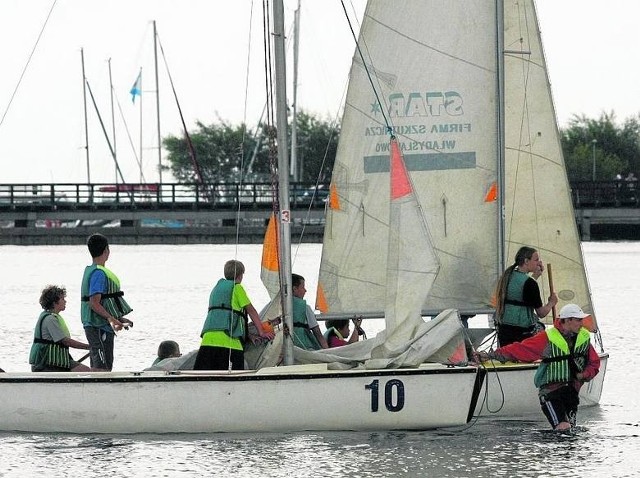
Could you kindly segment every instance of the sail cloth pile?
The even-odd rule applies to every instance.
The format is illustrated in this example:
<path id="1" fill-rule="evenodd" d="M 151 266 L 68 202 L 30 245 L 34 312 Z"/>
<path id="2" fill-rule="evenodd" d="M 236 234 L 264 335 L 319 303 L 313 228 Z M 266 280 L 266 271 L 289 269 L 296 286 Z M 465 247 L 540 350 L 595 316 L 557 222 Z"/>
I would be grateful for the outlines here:
<path id="1" fill-rule="evenodd" d="M 387 264 L 386 268 L 385 329 L 373 339 L 326 351 L 306 351 L 295 349 L 294 356 L 298 362 L 304 363 L 323 361 L 331 363 L 330 367 L 338 368 L 338 364 L 353 365 L 360 363 L 368 369 L 415 367 L 424 362 L 448 362 L 460 350 L 464 351 L 463 333 L 458 314 L 455 310 L 448 310 L 438 315 L 434 320 L 426 322 L 421 315 L 421 310 L 437 274 L 439 266 L 422 212 L 420 208 L 396 138 L 392 137 L 390 143 L 389 175 L 390 179 L 389 223 L 385 230 L 388 236 Z"/>
<path id="2" fill-rule="evenodd" d="M 417 367 L 423 363 L 446 363 L 457 364 L 464 363 L 467 359 L 464 344 L 464 335 L 458 312 L 453 309 L 444 311 L 432 320 L 426 321 L 418 315 L 406 320 L 392 331 L 384 330 L 374 338 L 358 342 L 341 347 L 314 351 L 304 350 L 294 346 L 294 357 L 297 363 L 326 363 L 328 368 L 334 370 L 353 368 L 375 369 Z"/>
<path id="3" fill-rule="evenodd" d="M 457 310 L 445 310 L 433 320 L 425 321 L 421 315 L 422 306 L 435 279 L 439 266 L 422 212 L 420 208 L 396 139 L 392 136 L 390 147 L 391 154 L 389 167 L 390 189 L 389 223 L 384 229 L 388 237 L 388 245 L 386 271 L 387 281 L 385 304 L 385 329 L 374 338 L 332 349 L 310 351 L 294 347 L 294 357 L 297 364 L 326 363 L 329 369 L 345 369 L 357 367 L 373 369 L 416 367 L 425 362 L 453 363 L 466 361 L 463 330 Z M 258 368 L 277 365 L 279 358 L 278 344 L 281 339 L 278 332 L 275 342 L 264 346 L 259 353 L 253 346 L 247 352 L 249 365 Z M 272 301 L 261 314 L 262 320 L 270 320 L 278 316 L 280 309 L 279 294 Z M 268 230 L 264 245 L 272 247 L 274 241 Z M 269 263 L 273 271 L 272 261 L 265 263 L 264 257 L 273 257 L 268 253 L 263 253 L 263 271 Z M 416 254 L 416 247 L 420 247 L 420 253 Z"/>

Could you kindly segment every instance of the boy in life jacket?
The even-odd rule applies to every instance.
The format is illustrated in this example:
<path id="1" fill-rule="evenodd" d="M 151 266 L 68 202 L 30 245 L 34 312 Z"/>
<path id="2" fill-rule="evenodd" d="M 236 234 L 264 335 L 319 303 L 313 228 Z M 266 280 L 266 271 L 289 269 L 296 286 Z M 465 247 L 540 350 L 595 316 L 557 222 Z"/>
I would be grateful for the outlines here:
<path id="1" fill-rule="evenodd" d="M 316 350 L 328 348 L 327 342 L 321 332 L 313 311 L 304 299 L 306 293 L 305 280 L 303 276 L 293 273 L 292 278 L 293 308 L 293 324 L 294 332 L 292 336 L 295 345 L 306 350 Z"/>
<path id="2" fill-rule="evenodd" d="M 229 260 L 224 267 L 224 278 L 219 280 L 210 293 L 208 312 L 201 334 L 202 341 L 194 365 L 194 370 L 244 370 L 244 342 L 246 338 L 247 324 L 247 317 L 251 319 L 261 337 L 273 340 L 274 334 L 264 329 L 258 313 L 247 296 L 246 292 L 241 284 L 245 270 L 243 263 L 236 260 Z"/>
<path id="3" fill-rule="evenodd" d="M 87 245 L 92 258 L 92 265 L 85 267 L 81 287 L 81 317 L 87 339 L 91 347 L 90 352 L 91 367 L 105 371 L 112 371 L 115 332 L 133 326 L 133 322 L 124 317 L 133 310 L 123 298 L 124 293 L 120 288 L 120 281 L 116 275 L 104 266 L 110 255 L 109 245 L 107 238 L 101 234 L 93 234 L 88 238 Z"/>
<path id="4" fill-rule="evenodd" d="M 478 360 L 496 359 L 501 362 L 511 361 L 524 362 L 542 361 L 533 381 L 539 389 L 539 397 L 542 410 L 554 430 L 568 430 L 575 426 L 577 409 L 579 404 L 579 391 L 583 384 L 594 378 L 599 371 L 600 361 L 599 356 L 591 344 L 589 331 L 582 326 L 582 320 L 590 316 L 584 313 L 578 305 L 568 304 L 561 309 L 558 317 L 554 322 L 554 326 L 520 342 L 516 342 L 489 352 L 480 352 L 475 355 Z"/>
<path id="5" fill-rule="evenodd" d="M 69 353 L 69 348 L 89 350 L 91 346 L 71 338 L 67 325 L 60 314 L 66 307 L 66 288 L 50 285 L 43 289 L 39 301 L 43 311 L 39 316 L 34 331 L 34 340 L 31 348 L 29 360 L 33 372 L 68 372 L 91 371 L 90 368 L 74 360 Z"/>

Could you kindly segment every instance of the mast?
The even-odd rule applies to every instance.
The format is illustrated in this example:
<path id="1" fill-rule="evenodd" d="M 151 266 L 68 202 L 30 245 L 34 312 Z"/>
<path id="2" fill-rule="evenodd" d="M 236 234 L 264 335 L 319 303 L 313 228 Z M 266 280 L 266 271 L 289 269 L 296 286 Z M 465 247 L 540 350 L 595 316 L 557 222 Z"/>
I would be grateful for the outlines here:
<path id="1" fill-rule="evenodd" d="M 298 168 L 297 151 L 297 96 L 298 64 L 299 42 L 300 16 L 300 0 L 298 0 L 298 6 L 295 12 L 294 25 L 294 43 L 293 50 L 294 54 L 293 63 L 293 106 L 291 134 L 291 176 L 294 181 L 299 182 L 301 177 L 301 168 Z"/>
<path id="2" fill-rule="evenodd" d="M 86 83 L 85 67 L 84 58 L 83 47 L 80 51 L 81 55 L 82 74 L 83 90 L 84 118 L 85 134 L 86 165 L 87 169 L 87 183 L 90 184 L 91 183 L 90 174 L 89 146 L 88 137 L 88 123 L 87 106 Z"/>
<path id="3" fill-rule="evenodd" d="M 156 97 L 156 108 L 157 130 L 157 138 L 158 160 L 158 165 L 159 183 L 162 183 L 162 158 L 161 139 L 160 116 L 160 107 L 159 84 L 158 66 L 157 45 L 158 42 L 157 37 L 156 21 L 154 19 L 153 24 L 154 46 L 154 63 L 155 75 Z"/>
<path id="4" fill-rule="evenodd" d="M 292 294 L 291 273 L 290 203 L 289 192 L 289 164 L 287 150 L 287 133 L 286 72 L 285 40 L 284 29 L 284 10 L 282 0 L 274 0 L 273 5 L 273 34 L 274 42 L 276 117 L 278 152 L 278 168 L 280 216 L 280 262 L 282 301 L 284 322 L 291 334 L 285 335 L 284 350 L 284 365 L 293 365 L 293 344 L 292 340 L 293 328 L 292 310 L 293 306 Z"/>
<path id="5" fill-rule="evenodd" d="M 113 88 L 112 76 L 111 61 L 111 57 L 108 60 L 109 81 L 110 89 L 111 112 L 112 126 L 112 140 L 114 157 L 117 158 L 116 138 L 115 121 L 114 105 Z M 115 172 L 115 183 L 118 184 L 118 172 L 116 167 Z"/>
<path id="6" fill-rule="evenodd" d="M 140 81 L 139 86 L 141 94 L 139 100 L 139 182 L 143 184 L 143 120 L 143 107 L 142 103 L 143 99 L 142 90 L 142 67 L 140 67 L 139 74 Z"/>
<path id="7" fill-rule="evenodd" d="M 124 184 L 126 182 L 119 167 L 117 159 L 106 128 L 98 107 L 96 101 L 89 83 L 86 81 L 86 87 L 88 90 L 98 119 L 110 152 L 115 164 L 116 169 L 116 173 Z M 128 194 L 131 196 L 131 193 Z"/>
<path id="8" fill-rule="evenodd" d="M 496 86 L 497 102 L 497 130 L 498 134 L 497 149 L 498 213 L 498 230 L 497 277 L 500 277 L 505 268 L 505 249 L 506 245 L 505 238 L 505 200 L 506 188 L 505 175 L 505 94 L 504 29 L 504 0 L 496 0 L 496 26 L 497 30 L 496 45 L 496 56 L 498 73 Z"/>

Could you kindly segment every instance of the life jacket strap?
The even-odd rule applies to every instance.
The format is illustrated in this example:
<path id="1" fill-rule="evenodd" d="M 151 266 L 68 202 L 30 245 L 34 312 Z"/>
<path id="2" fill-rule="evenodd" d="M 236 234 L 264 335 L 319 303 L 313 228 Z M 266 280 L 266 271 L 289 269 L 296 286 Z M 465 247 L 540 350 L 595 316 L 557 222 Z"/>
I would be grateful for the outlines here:
<path id="1" fill-rule="evenodd" d="M 209 311 L 214 310 L 225 310 L 230 311 L 241 316 L 246 319 L 248 318 L 247 314 L 243 311 L 239 311 L 227 306 L 222 305 L 220 306 L 210 306 L 208 309 Z"/>
<path id="2" fill-rule="evenodd" d="M 525 307 L 528 305 L 524 303 L 525 302 L 515 300 L 507 299 L 504 302 L 509 305 L 520 306 Z"/>
<path id="3" fill-rule="evenodd" d="M 101 294 L 101 298 L 116 298 L 124 296 L 124 291 L 116 291 L 118 292 L 111 293 Z M 90 296 L 82 296 L 80 301 L 87 302 L 90 300 Z"/>
<path id="4" fill-rule="evenodd" d="M 34 338 L 33 341 L 33 343 L 44 344 L 53 344 L 56 342 L 52 342 L 54 341 L 38 338 Z"/>
<path id="5" fill-rule="evenodd" d="M 573 377 L 580 371 L 574 359 L 574 354 L 569 354 L 567 355 L 562 355 L 554 357 L 550 357 L 542 359 L 541 363 L 551 363 L 566 360 L 568 361 L 569 369 L 570 372 Z"/>
<path id="6" fill-rule="evenodd" d="M 559 355 L 561 356 L 543 358 L 541 362 L 544 363 L 550 363 L 557 362 L 573 358 L 573 354 L 570 354 L 566 355 Z"/>

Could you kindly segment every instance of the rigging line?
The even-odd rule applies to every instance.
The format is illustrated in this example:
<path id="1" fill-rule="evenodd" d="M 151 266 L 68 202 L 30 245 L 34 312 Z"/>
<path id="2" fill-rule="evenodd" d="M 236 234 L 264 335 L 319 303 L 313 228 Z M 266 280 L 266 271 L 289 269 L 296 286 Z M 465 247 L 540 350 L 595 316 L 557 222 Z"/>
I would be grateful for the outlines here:
<path id="1" fill-rule="evenodd" d="M 302 225 L 302 229 L 298 239 L 294 255 L 294 258 L 296 258 L 304 237 L 307 223 L 311 213 L 311 206 L 315 199 L 320 182 L 324 175 L 324 170 L 327 160 L 332 139 L 337 133 L 341 112 L 339 107 L 345 103 L 348 87 L 348 80 L 344 85 L 342 93 L 335 116 L 334 116 L 330 125 L 330 131 L 325 150 L 315 183 L 314 194 L 312 198 L 306 214 L 305 220 Z M 353 3 L 350 4 L 354 12 Z M 357 18 L 354 13 L 354 15 L 357 23 Z M 331 176 L 328 180 L 332 180 Z M 327 206 L 325 204 L 325 212 Z"/>
<path id="2" fill-rule="evenodd" d="M 133 60 L 129 59 L 129 62 L 126 68 L 130 68 L 132 65 L 136 65 L 131 75 L 133 78 L 137 78 L 139 70 L 141 64 L 142 52 L 143 48 L 147 45 L 147 39 L 151 33 L 149 33 L 152 25 L 153 25 L 153 20 L 147 22 L 146 26 L 140 38 L 137 48 L 133 57 Z"/>
<path id="3" fill-rule="evenodd" d="M 240 168 L 241 173 L 240 176 L 240 182 L 243 182 L 244 161 L 245 157 L 244 153 L 245 151 L 245 144 L 247 132 L 246 126 L 247 122 L 248 95 L 250 71 L 251 45 L 252 45 L 252 23 L 254 2 L 252 0 L 250 4 L 249 29 L 248 38 L 248 42 L 246 62 L 246 68 L 245 83 L 244 96 L 243 115 L 242 142 Z M 252 136 L 256 140 L 257 132 Z"/>
<path id="4" fill-rule="evenodd" d="M 514 56 L 514 61 L 521 61 L 522 86 L 523 96 L 522 114 L 520 118 L 520 125 L 518 137 L 518 147 L 516 151 L 517 157 L 514 178 L 514 188 L 517 188 L 520 175 L 520 154 L 526 154 L 529 160 L 531 172 L 533 169 L 533 160 L 534 154 L 532 150 L 533 144 L 530 127 L 531 123 L 528 105 L 531 62 L 530 58 L 525 59 L 521 56 Z M 528 9 L 518 5 L 518 29 L 519 33 L 518 40 L 520 44 L 520 50 L 524 52 L 523 43 L 525 37 L 530 51 L 532 34 L 530 26 L 531 22 L 528 13 Z M 538 210 L 536 196 L 535 177 L 532 176 L 533 190 L 534 213 L 537 221 Z M 514 192 L 514 198 L 511 208 L 511 217 L 509 230 L 513 232 L 513 222 L 515 218 L 516 200 Z M 537 226 L 535 230 L 536 236 L 536 248 L 540 243 L 540 230 Z M 526 152 L 521 141 L 526 128 L 527 137 Z M 511 242 L 509 237 L 504 239 L 508 242 Z M 536 26 L 534 33 L 538 31 Z"/>
<path id="5" fill-rule="evenodd" d="M 126 183 L 121 170 L 114 151 L 111 142 L 107 133 L 105 125 L 103 121 L 93 93 L 89 83 L 87 79 L 85 79 L 85 83 L 94 107 L 96 113 L 108 146 L 110 152 L 115 164 L 117 172 L 121 179 L 122 183 Z M 128 195 L 133 203 L 134 200 L 133 192 L 129 190 Z"/>
<path id="6" fill-rule="evenodd" d="M 276 165 L 277 157 L 277 151 L 275 141 L 275 126 L 273 96 L 273 84 L 271 55 L 270 16 L 270 9 L 268 0 L 263 0 L 262 4 L 263 10 L 263 50 L 265 81 L 265 92 L 266 100 L 265 104 L 266 114 L 265 122 L 267 126 L 265 131 L 268 147 L 269 170 L 271 183 L 271 191 L 273 196 L 272 203 L 272 212 L 276 227 L 276 242 L 278 246 L 276 249 L 278 264 L 280 264 L 280 237 L 279 191 L 277 179 L 277 169 Z M 279 283 L 283 284 L 282 270 L 278 266 L 278 273 Z M 283 300 L 281 297 L 281 310 L 284 310 Z"/>
<path id="7" fill-rule="evenodd" d="M 273 98 L 273 85 L 271 53 L 271 46 L 269 6 L 268 0 L 263 0 L 263 38 L 265 78 L 266 110 L 267 114 L 266 121 L 267 126 L 266 133 L 268 144 L 269 169 L 271 182 L 271 189 L 273 197 L 272 206 L 272 212 L 275 218 L 279 219 L 279 191 L 277 177 L 277 169 L 276 165 L 277 149 L 275 142 L 275 136 L 276 130 L 275 126 Z M 279 270 L 280 279 L 282 283 L 281 271 Z"/>
<path id="8" fill-rule="evenodd" d="M 382 116 L 383 116 L 387 129 L 391 131 L 390 123 L 385 113 L 384 106 L 381 101 L 377 90 L 374 84 L 368 67 L 361 49 L 350 19 L 347 13 L 346 7 L 343 0 L 341 0 L 341 4 L 343 8 L 351 33 L 356 45 L 356 49 L 359 55 L 368 78 L 374 93 L 376 100 L 380 107 Z"/>
<path id="9" fill-rule="evenodd" d="M 521 123 L 521 132 L 526 130 L 527 140 L 527 151 L 530 170 L 534 172 L 533 165 L 533 147 L 530 112 L 528 107 L 529 93 L 529 87 L 531 64 L 529 61 L 522 61 L 523 95 L 523 104 Z M 532 34 L 530 26 L 529 9 L 523 6 L 518 5 L 518 10 L 522 9 L 522 15 L 518 16 L 519 20 L 524 22 L 524 25 L 520 26 L 520 30 L 524 29 L 529 47 L 531 51 L 531 38 Z M 531 179 L 534 188 L 532 188 L 534 207 L 536 241 L 536 245 L 540 244 L 540 231 L 538 217 L 538 207 L 536 195 L 535 175 L 533 173 Z M 537 26 L 534 30 L 534 34 L 538 31 Z"/>
<path id="10" fill-rule="evenodd" d="M 146 184 L 146 180 L 141 162 L 139 158 L 131 136 L 121 105 L 116 91 L 115 96 L 116 104 L 117 104 L 121 119 L 124 125 L 126 131 L 130 146 L 131 146 L 134 157 L 141 173 L 141 178 Z"/>
<path id="11" fill-rule="evenodd" d="M 189 152 L 198 181 L 202 186 L 204 183 L 200 166 L 197 160 L 195 149 L 185 123 L 184 117 L 175 87 L 162 44 L 158 35 L 156 35 L 167 74 L 178 110 Z M 209 191 L 205 191 L 210 197 Z"/>
<path id="12" fill-rule="evenodd" d="M 282 147 L 287 148 L 286 144 L 282 145 L 277 143 L 276 137 L 277 133 L 276 120 L 275 121 L 273 62 L 271 55 L 272 50 L 270 13 L 271 9 L 269 0 L 263 0 L 263 41 L 265 50 L 264 54 L 265 62 L 265 86 L 267 98 L 267 116 L 269 147 L 269 162 L 271 174 L 272 190 L 274 195 L 273 202 L 273 212 L 277 223 L 278 259 L 278 264 L 280 265 L 280 249 L 282 246 L 281 239 L 281 227 L 280 200 L 279 202 L 280 191 L 278 183 L 278 148 Z M 278 267 L 278 275 L 281 288 L 292 278 L 284 276 L 284 272 L 282 267 Z M 280 293 L 280 306 L 282 311 L 286 310 L 286 294 Z M 289 330 L 289 334 L 293 332 Z"/>
<path id="13" fill-rule="evenodd" d="M 243 167 L 241 174 L 241 179 L 244 181 L 248 174 L 253 171 L 253 165 L 257 156 L 261 143 L 264 132 L 262 131 L 264 124 L 263 120 L 266 113 L 267 105 L 266 100 L 262 111 L 258 120 L 256 124 L 255 130 L 253 134 L 253 139 L 255 143 L 254 151 L 245 171 Z M 245 92 L 245 99 L 248 99 L 248 83 Z M 246 119 L 246 109 L 245 111 L 245 121 Z M 287 41 L 289 40 L 289 36 L 287 36 Z M 287 49 L 289 45 L 287 42 Z"/>
<path id="14" fill-rule="evenodd" d="M 311 208 L 316 198 L 319 185 L 324 174 L 324 168 L 326 164 L 332 139 L 336 135 L 339 121 L 340 111 L 338 110 L 331 123 L 329 136 L 325 150 L 315 183 L 314 192 L 309 205 L 307 209 L 305 219 L 302 223 L 302 229 L 298 238 L 294 255 L 294 259 L 297 255 L 300 248 L 305 234 L 306 226 L 309 222 L 311 212 Z M 344 87 L 340 104 L 342 104 L 346 96 L 347 86 Z M 327 202 L 329 201 L 330 190 L 328 191 Z M 326 216 L 326 208 L 328 207 L 325 203 L 325 218 Z"/>
<path id="15" fill-rule="evenodd" d="M 245 149 L 247 137 L 247 122 L 248 94 L 250 71 L 250 65 L 252 38 L 252 23 L 254 2 L 252 0 L 250 4 L 249 26 L 246 65 L 245 84 L 242 129 L 240 148 L 240 157 L 239 194 L 242 190 L 242 186 L 244 182 L 244 174 L 243 176 L 245 157 Z M 235 234 L 236 232 L 236 251 L 235 253 L 237 257 L 240 231 L 240 224 L 241 202 L 239 199 L 236 209 Z M 255 188 L 253 192 L 255 198 Z"/>
<path id="16" fill-rule="evenodd" d="M 57 0 L 53 0 L 53 2 L 46 17 L 45 21 L 39 33 L 35 43 L 25 65 L 24 66 L 20 76 L 13 92 L 5 109 L 2 119 L 0 119 L 0 126 L 2 126 L 23 79 L 26 73 L 28 67 L 31 61 L 42 36 L 50 18 L 54 8 L 56 6 Z"/>

